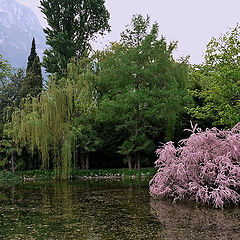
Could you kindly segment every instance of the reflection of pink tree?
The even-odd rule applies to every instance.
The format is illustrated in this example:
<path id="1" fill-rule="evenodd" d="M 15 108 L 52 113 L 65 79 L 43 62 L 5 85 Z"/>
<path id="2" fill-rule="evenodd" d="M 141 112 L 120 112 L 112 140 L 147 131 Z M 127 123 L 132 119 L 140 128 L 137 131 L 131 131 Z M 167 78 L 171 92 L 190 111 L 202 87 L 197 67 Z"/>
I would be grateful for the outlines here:
<path id="1" fill-rule="evenodd" d="M 171 197 L 175 200 L 180 199 L 194 199 L 198 202 L 209 204 L 213 204 L 217 208 L 222 208 L 224 204 L 231 203 L 237 204 L 240 200 L 240 196 L 239 192 L 240 188 L 240 124 L 238 124 L 230 131 L 221 131 L 215 128 L 204 130 L 193 128 L 191 136 L 187 139 L 181 140 L 179 147 L 175 148 L 172 142 L 168 142 L 161 148 L 156 151 L 159 157 L 155 166 L 159 168 L 157 173 L 150 182 L 150 194 L 155 197 Z"/>
<path id="2" fill-rule="evenodd" d="M 164 225 L 163 230 L 161 233 L 161 239 L 172 240 L 189 240 L 187 239 L 196 240 L 204 239 L 209 240 L 219 240 L 240 239 L 240 223 L 239 219 L 240 213 L 240 208 L 229 209 L 222 211 L 216 209 L 212 209 L 204 207 L 198 207 L 193 204 L 186 204 L 182 203 L 175 204 L 170 201 L 166 200 L 155 199 L 151 199 L 150 205 L 152 214 Z"/>

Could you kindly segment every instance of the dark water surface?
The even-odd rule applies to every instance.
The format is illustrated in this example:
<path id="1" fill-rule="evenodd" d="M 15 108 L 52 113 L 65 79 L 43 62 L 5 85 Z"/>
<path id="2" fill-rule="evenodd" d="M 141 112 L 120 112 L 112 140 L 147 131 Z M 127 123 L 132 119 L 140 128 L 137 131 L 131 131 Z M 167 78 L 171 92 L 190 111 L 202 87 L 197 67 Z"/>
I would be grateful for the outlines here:
<path id="1" fill-rule="evenodd" d="M 193 204 L 189 203 L 174 204 L 170 201 L 165 200 L 163 201 L 151 199 L 149 195 L 148 182 L 134 182 L 111 180 L 105 180 L 97 181 L 94 180 L 90 181 L 77 181 L 57 183 L 51 182 L 40 182 L 24 183 L 14 186 L 0 186 L 0 239 L 21 239 L 25 240 L 32 239 L 62 239 L 103 240 L 107 239 L 111 240 L 118 239 L 162 239 L 166 240 L 211 239 L 225 240 L 232 239 L 236 240 L 240 239 L 240 212 L 239 208 L 234 208 L 223 210 L 217 210 L 204 207 L 199 207 Z"/>

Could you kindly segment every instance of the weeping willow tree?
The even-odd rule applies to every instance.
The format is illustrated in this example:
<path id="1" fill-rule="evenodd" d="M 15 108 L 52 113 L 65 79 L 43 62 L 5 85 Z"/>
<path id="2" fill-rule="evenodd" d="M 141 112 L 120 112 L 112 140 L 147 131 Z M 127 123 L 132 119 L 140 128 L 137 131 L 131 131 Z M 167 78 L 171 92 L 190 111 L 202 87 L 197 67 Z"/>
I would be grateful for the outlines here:
<path id="1" fill-rule="evenodd" d="M 72 134 L 71 127 L 72 120 L 76 115 L 78 117 L 87 112 L 95 105 L 91 95 L 90 81 L 86 74 L 81 74 L 79 71 L 79 63 L 71 63 L 68 67 L 68 77 L 61 80 L 61 84 L 56 84 L 56 79 L 53 77 L 49 83 L 48 90 L 40 94 L 36 97 L 27 96 L 22 102 L 21 108 L 15 110 L 11 115 L 7 117 L 8 121 L 6 128 L 10 136 L 20 147 L 28 146 L 33 154 L 35 148 L 41 153 L 42 165 L 44 169 L 54 168 L 56 178 L 62 179 L 66 179 L 70 178 L 71 173 L 74 148 L 75 146 Z"/>

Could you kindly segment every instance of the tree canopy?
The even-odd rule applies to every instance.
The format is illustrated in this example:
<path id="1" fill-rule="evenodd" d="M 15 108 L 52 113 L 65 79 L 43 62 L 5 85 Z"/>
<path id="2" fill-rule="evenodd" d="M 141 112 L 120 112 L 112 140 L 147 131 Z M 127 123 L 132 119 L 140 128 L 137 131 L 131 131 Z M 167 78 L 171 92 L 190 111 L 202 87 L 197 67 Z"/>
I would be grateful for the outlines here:
<path id="1" fill-rule="evenodd" d="M 172 52 L 176 46 L 175 42 L 167 43 L 163 37 L 158 40 L 158 26 L 156 23 L 150 28 L 149 18 L 144 19 L 141 15 L 133 16 L 131 25 L 121 34 L 122 38 L 119 44 L 115 43 L 111 47 L 105 54 L 105 58 L 101 61 L 101 70 L 99 74 L 99 80 L 103 93 L 103 97 L 100 102 L 99 111 L 99 117 L 101 120 L 109 123 L 115 127 L 115 131 L 120 131 L 124 139 L 122 143 L 119 147 L 119 152 L 130 157 L 134 152 L 136 167 L 140 166 L 140 151 L 146 151 L 154 146 L 152 139 L 158 137 L 162 132 L 162 137 L 169 139 L 174 136 L 174 130 L 179 115 L 184 111 L 184 106 L 188 103 L 187 82 L 187 66 L 185 62 L 175 62 L 172 56 Z"/>
<path id="2" fill-rule="evenodd" d="M 9 107 L 15 107 L 19 106 L 20 101 L 20 97 L 19 93 L 21 88 L 24 76 L 24 70 L 22 69 L 12 69 L 10 65 L 6 62 L 8 61 L 3 60 L 1 54 L 0 56 L 0 122 L 4 121 L 3 120 L 3 116 L 6 108 Z"/>
<path id="3" fill-rule="evenodd" d="M 240 33 L 240 27 L 238 26 L 218 38 L 213 38 L 208 44 L 205 56 L 205 62 L 202 66 L 197 66 L 195 73 L 198 77 L 198 81 L 204 83 L 200 91 L 195 91 L 193 96 L 197 96 L 203 100 L 202 106 L 197 106 L 190 111 L 195 117 L 205 119 L 212 119 L 214 124 L 223 126 L 232 127 L 240 121 L 240 70 L 240 39 L 239 41 Z"/>
<path id="4" fill-rule="evenodd" d="M 66 76 L 67 65 L 72 57 L 76 57 L 80 58 L 84 56 L 86 52 L 90 47 L 90 40 L 92 40 L 96 34 L 103 34 L 105 31 L 110 29 L 108 23 L 109 17 L 109 13 L 105 7 L 104 0 L 70 0 L 72 1 L 64 0 L 41 0 L 40 3 L 41 4 L 40 9 L 45 15 L 49 26 L 44 31 L 46 35 L 46 42 L 50 47 L 45 51 L 45 55 L 43 61 L 43 65 L 48 73 L 56 73 L 61 77 Z"/>

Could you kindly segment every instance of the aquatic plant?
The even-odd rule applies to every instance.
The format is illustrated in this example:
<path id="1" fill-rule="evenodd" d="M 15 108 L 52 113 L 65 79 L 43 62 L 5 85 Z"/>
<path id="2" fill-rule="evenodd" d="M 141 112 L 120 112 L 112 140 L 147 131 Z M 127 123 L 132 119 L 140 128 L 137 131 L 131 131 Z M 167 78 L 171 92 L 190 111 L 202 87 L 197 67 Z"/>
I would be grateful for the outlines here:
<path id="1" fill-rule="evenodd" d="M 172 197 L 174 201 L 181 199 L 189 199 L 201 203 L 213 205 L 217 208 L 223 208 L 224 205 L 233 203 L 236 204 L 240 201 L 240 129 L 240 122 L 235 127 L 230 130 L 218 130 L 217 128 L 207 129 L 204 131 L 196 126 L 192 127 L 191 134 L 189 138 L 180 141 L 178 147 L 174 146 L 173 142 L 168 142 L 157 150 L 158 159 L 155 163 L 158 171 L 150 182 L 150 194 L 154 197 Z"/>

